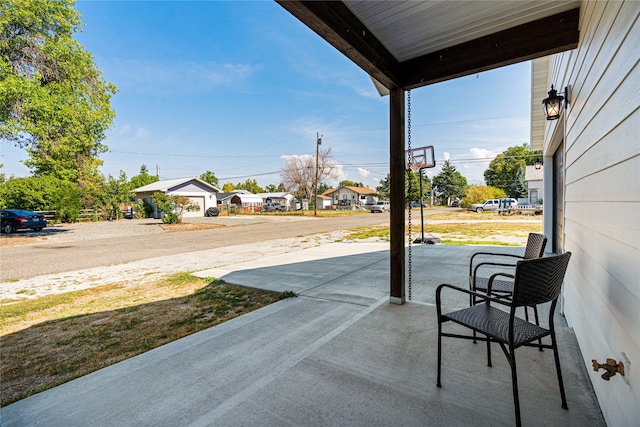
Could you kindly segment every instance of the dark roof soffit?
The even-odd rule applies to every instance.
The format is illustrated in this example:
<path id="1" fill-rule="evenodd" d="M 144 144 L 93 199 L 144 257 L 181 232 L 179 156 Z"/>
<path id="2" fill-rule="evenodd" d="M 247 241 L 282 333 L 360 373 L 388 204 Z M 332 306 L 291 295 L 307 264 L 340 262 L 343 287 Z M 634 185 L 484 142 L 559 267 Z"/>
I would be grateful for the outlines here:
<path id="1" fill-rule="evenodd" d="M 350 10 L 343 2 L 299 1 L 289 1 L 275 0 L 284 8 L 350 59 L 386 88 L 391 89 L 398 87 L 412 89 L 447 80 L 568 50 L 577 47 L 579 39 L 579 8 L 574 9 L 518 26 L 400 63 Z"/>
<path id="2" fill-rule="evenodd" d="M 276 0 L 281 6 L 350 59 L 376 80 L 388 88 L 398 87 L 401 77 L 400 63 L 396 59 L 342 1 L 329 2 L 319 1 L 288 1 Z"/>

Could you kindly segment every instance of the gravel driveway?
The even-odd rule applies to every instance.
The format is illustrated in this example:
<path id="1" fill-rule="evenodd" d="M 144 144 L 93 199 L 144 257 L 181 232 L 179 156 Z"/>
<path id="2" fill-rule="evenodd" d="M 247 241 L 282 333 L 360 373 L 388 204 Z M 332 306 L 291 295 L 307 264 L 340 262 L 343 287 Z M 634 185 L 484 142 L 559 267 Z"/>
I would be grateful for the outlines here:
<path id="1" fill-rule="evenodd" d="M 0 300 L 30 298 L 82 289 L 111 283 L 134 284 L 139 281 L 158 278 L 178 272 L 203 270 L 299 250 L 337 241 L 345 235 L 344 228 L 351 228 L 363 223 L 388 223 L 388 215 L 362 215 L 342 218 L 333 226 L 323 218 L 266 215 L 188 219 L 186 224 L 220 226 L 216 229 L 173 233 L 164 229 L 160 220 L 146 219 L 57 225 L 36 233 L 26 232 L 2 237 L 2 282 L 0 286 Z M 10 261 L 10 256 L 18 260 L 43 258 L 41 267 L 51 272 L 42 274 L 35 273 L 38 264 Z M 12 239 L 27 240 L 21 245 L 8 245 L 3 243 Z M 89 268 L 73 268 L 72 265 L 87 265 Z M 113 257 L 113 262 L 106 260 L 106 256 Z"/>

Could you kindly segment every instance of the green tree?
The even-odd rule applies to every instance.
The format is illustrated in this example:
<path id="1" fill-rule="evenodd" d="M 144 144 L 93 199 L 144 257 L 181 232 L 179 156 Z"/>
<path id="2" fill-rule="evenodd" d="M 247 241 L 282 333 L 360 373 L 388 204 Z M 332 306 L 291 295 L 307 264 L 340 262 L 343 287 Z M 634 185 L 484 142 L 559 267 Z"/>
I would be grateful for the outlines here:
<path id="1" fill-rule="evenodd" d="M 222 190 L 223 192 L 228 193 L 232 192 L 235 188 L 233 184 L 230 182 L 228 182 L 224 184 Z"/>
<path id="2" fill-rule="evenodd" d="M 318 187 L 318 194 L 322 194 L 326 191 L 332 188 L 328 184 L 321 182 L 319 182 Z"/>
<path id="3" fill-rule="evenodd" d="M 129 190 L 130 186 L 124 171 L 120 171 L 119 177 L 117 179 L 110 175 L 108 177 L 105 181 L 98 196 L 97 206 L 105 211 L 105 219 L 109 221 L 118 219 L 122 216 L 120 206 L 123 203 L 131 201 L 131 195 Z"/>
<path id="4" fill-rule="evenodd" d="M 247 179 L 244 183 L 239 183 L 234 186 L 234 189 L 240 189 L 248 191 L 255 194 L 258 193 L 263 193 L 265 192 L 263 188 L 258 185 L 256 180 Z"/>
<path id="5" fill-rule="evenodd" d="M 219 182 L 218 179 L 213 172 L 209 171 L 204 172 L 206 173 L 201 174 L 199 178 L 204 181 L 208 183 L 217 187 L 219 186 Z"/>
<path id="6" fill-rule="evenodd" d="M 79 187 L 74 183 L 49 176 L 44 177 L 10 178 L 0 187 L 0 208 L 19 208 L 36 211 L 55 210 L 57 218 L 62 221 L 71 222 L 77 218 L 82 207 Z"/>
<path id="7" fill-rule="evenodd" d="M 420 187 L 419 176 L 418 172 L 408 171 L 405 174 L 405 200 L 409 203 L 413 201 L 418 201 L 426 199 L 431 189 L 431 183 L 427 177 L 423 176 L 423 196 L 420 195 Z M 386 174 L 388 175 L 380 181 L 380 185 L 375 188 L 378 194 L 381 199 L 390 199 L 390 174 Z M 412 186 L 408 186 L 410 182 Z"/>
<path id="8" fill-rule="evenodd" d="M 156 176 L 150 175 L 147 168 L 145 164 L 142 164 L 138 175 L 132 177 L 129 182 L 129 191 L 131 191 L 158 181 L 160 179 Z"/>
<path id="9" fill-rule="evenodd" d="M 274 184 L 268 184 L 265 188 L 265 192 L 270 193 L 279 192 L 279 187 Z"/>
<path id="10" fill-rule="evenodd" d="M 390 196 L 390 174 L 386 174 L 388 175 L 384 178 L 380 180 L 380 185 L 378 185 L 375 189 L 381 199 L 385 199 L 388 200 Z"/>
<path id="11" fill-rule="evenodd" d="M 355 187 L 364 187 L 364 184 L 361 182 L 356 182 L 349 180 L 344 180 L 339 183 L 339 187 L 348 187 L 346 186 Z"/>
<path id="12" fill-rule="evenodd" d="M 440 173 L 433 178 L 433 186 L 437 196 L 443 198 L 461 198 L 464 196 L 467 185 L 467 179 L 458 172 L 455 166 L 451 164 L 448 159 L 443 165 Z"/>
<path id="13" fill-rule="evenodd" d="M 529 165 L 533 165 L 537 159 L 541 156 L 542 151 L 531 151 L 526 144 L 510 147 L 502 153 L 497 155 L 495 159 L 491 161 L 488 168 L 484 173 L 484 178 L 487 185 L 503 189 L 506 193 L 510 193 L 510 187 L 514 182 L 519 169 Z"/>
<path id="14" fill-rule="evenodd" d="M 152 195 L 152 201 L 157 206 L 160 211 L 166 213 L 162 220 L 164 223 L 171 224 L 178 223 L 182 223 L 183 213 L 187 211 L 196 211 L 201 208 L 197 205 L 191 203 L 186 196 L 169 195 L 159 192 L 157 192 Z"/>
<path id="15" fill-rule="evenodd" d="M 509 196 L 513 198 L 524 198 L 528 196 L 528 186 L 525 180 L 525 167 L 520 167 L 517 172 L 513 182 L 510 187 L 509 192 Z"/>
<path id="16" fill-rule="evenodd" d="M 88 181 L 96 182 L 97 169 L 101 162 L 98 157 L 108 149 L 102 142 L 115 115 L 110 106 L 110 98 L 117 91 L 113 84 L 105 82 L 90 53 L 72 38 L 81 25 L 79 13 L 74 9 L 74 0 L 5 0 L 0 5 L 0 139 L 10 141 L 27 150 L 29 158 L 25 163 L 37 177 L 49 175 L 81 184 Z"/>
<path id="17" fill-rule="evenodd" d="M 468 208 L 472 204 L 476 203 L 480 203 L 484 201 L 489 199 L 493 199 L 504 198 L 505 194 L 504 190 L 489 186 L 471 185 L 465 190 L 465 194 L 461 202 L 461 207 Z"/>

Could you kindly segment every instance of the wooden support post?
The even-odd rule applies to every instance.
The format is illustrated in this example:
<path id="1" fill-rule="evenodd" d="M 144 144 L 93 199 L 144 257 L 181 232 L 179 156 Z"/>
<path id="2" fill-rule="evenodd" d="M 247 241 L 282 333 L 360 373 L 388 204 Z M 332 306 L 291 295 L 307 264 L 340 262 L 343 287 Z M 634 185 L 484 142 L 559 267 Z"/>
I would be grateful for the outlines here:
<path id="1" fill-rule="evenodd" d="M 391 204 L 390 227 L 390 302 L 396 304 L 404 304 L 405 300 L 405 244 L 404 225 L 405 211 L 404 207 L 405 155 L 405 91 L 401 88 L 395 88 L 390 91 L 390 200 Z"/>

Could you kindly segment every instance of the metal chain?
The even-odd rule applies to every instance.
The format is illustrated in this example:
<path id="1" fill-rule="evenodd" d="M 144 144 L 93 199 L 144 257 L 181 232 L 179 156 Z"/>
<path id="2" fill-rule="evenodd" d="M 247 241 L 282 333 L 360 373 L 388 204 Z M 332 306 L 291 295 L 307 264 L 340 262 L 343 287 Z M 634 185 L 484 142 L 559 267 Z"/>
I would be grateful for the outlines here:
<path id="1" fill-rule="evenodd" d="M 407 93 L 407 131 L 408 153 L 408 170 L 405 170 L 405 176 L 408 175 L 408 197 L 409 201 L 408 212 L 408 237 L 409 241 L 408 250 L 408 298 L 411 302 L 412 296 L 412 212 L 411 208 L 412 180 L 411 167 L 412 165 L 413 157 L 411 149 L 411 92 L 410 89 Z"/>

